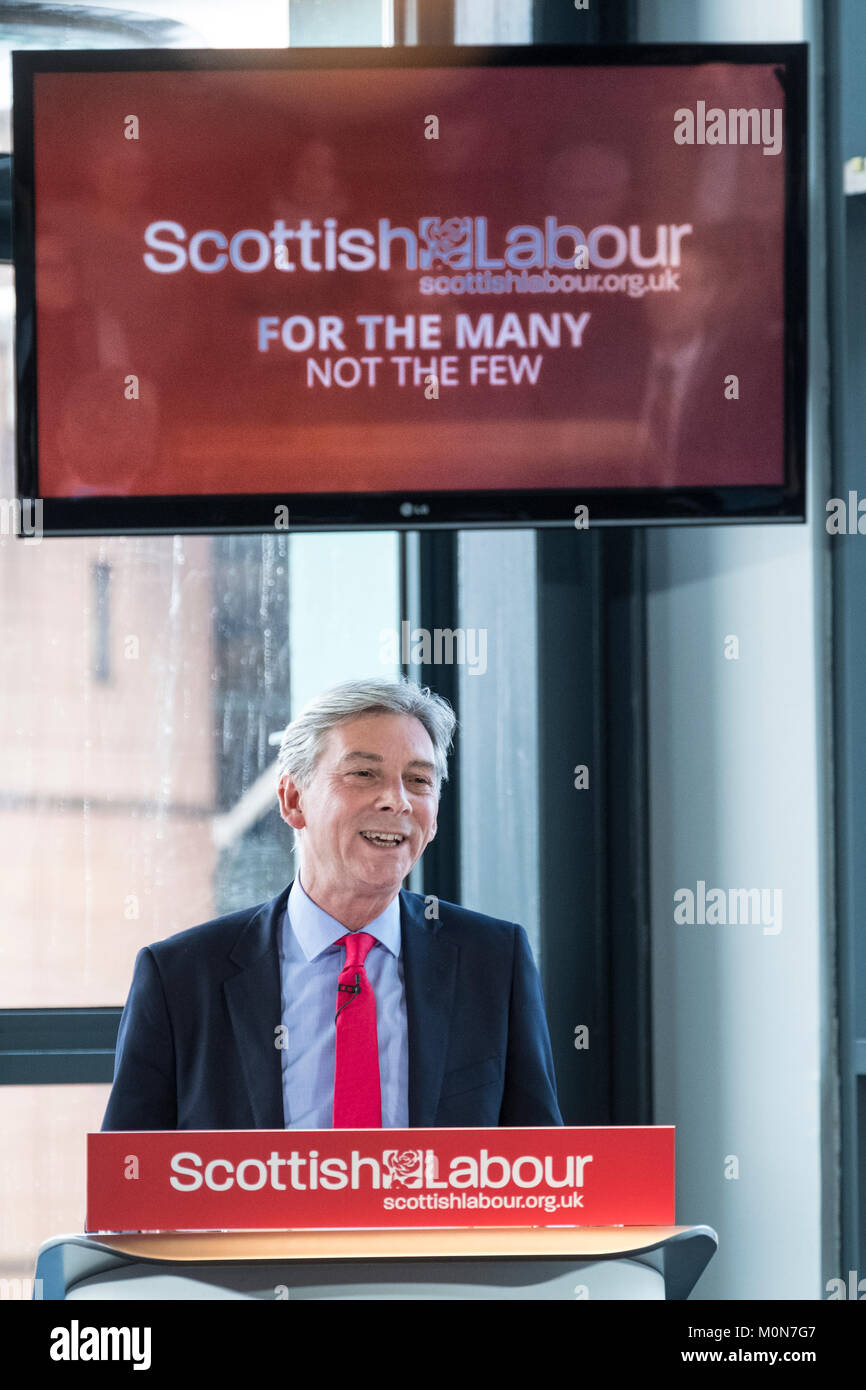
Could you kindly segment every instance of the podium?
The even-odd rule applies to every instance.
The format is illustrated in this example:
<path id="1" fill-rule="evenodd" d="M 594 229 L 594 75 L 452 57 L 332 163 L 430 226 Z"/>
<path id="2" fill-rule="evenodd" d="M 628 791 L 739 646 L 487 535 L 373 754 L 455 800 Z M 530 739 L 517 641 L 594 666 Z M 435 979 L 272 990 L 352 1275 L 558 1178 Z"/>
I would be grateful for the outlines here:
<path id="1" fill-rule="evenodd" d="M 55 1300 L 203 1300 L 434 1299 L 685 1300 L 718 1246 L 714 1230 L 674 1224 L 674 1130 L 669 1127 L 555 1127 L 435 1130 L 217 1131 L 108 1132 L 88 1135 L 87 1235 L 60 1236 L 42 1245 L 35 1273 L 43 1298 Z"/>
<path id="2" fill-rule="evenodd" d="M 561 1300 L 686 1300 L 718 1246 L 714 1230 L 701 1226 L 424 1229 L 334 1231 L 329 1230 L 184 1233 L 56 1237 L 41 1247 L 36 1268 L 43 1298 L 57 1300 L 323 1300 L 358 1299 Z"/>

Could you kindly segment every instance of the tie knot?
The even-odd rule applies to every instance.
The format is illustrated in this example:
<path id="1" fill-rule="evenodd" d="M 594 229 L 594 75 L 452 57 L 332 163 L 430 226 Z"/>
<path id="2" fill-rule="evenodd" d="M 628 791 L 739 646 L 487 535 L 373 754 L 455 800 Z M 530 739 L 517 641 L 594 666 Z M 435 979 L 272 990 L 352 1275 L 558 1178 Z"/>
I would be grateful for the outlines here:
<path id="1" fill-rule="evenodd" d="M 345 969 L 362 968 L 370 950 L 376 942 L 376 938 L 370 934 L 362 931 L 347 933 L 338 944 L 345 945 L 346 953 Z"/>

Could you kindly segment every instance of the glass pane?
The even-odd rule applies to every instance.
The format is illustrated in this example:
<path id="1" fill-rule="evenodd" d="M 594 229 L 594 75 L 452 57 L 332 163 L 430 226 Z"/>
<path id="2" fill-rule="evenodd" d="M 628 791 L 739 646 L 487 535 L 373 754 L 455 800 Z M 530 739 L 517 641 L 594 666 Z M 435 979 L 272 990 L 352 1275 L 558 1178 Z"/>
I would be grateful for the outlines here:
<path id="1" fill-rule="evenodd" d="M 86 1198 L 86 1134 L 100 1129 L 110 1087 L 106 1085 L 0 1086 L 0 1132 L 5 1137 L 0 1155 L 0 1191 L 4 1195 L 0 1211 L 0 1276 L 2 1297 L 33 1297 L 32 1283 L 39 1245 L 56 1235 L 84 1233 Z"/>
<path id="2" fill-rule="evenodd" d="M 468 649 L 477 659 L 460 667 L 461 904 L 468 908 L 518 922 L 526 928 L 537 961 L 540 965 L 538 884 L 537 739 L 535 537 L 533 532 L 509 531 L 459 533 L 459 611 Z"/>
<path id="3" fill-rule="evenodd" d="M 400 673 L 398 640 L 399 624 L 399 545 L 397 533 L 306 535 L 292 538 L 290 562 L 292 687 L 291 718 L 314 695 L 331 685 L 350 678 L 374 677 L 398 680 Z"/>
<path id="4" fill-rule="evenodd" d="M 528 44 L 532 42 L 532 16 L 533 0 L 509 0 L 505 6 L 498 0 L 455 0 L 455 44 L 507 43 Z"/>
<path id="5" fill-rule="evenodd" d="M 0 716 L 6 747 L 0 774 L 0 958 L 3 962 L 0 1007 L 106 1005 L 123 1002 L 137 948 L 236 907 L 258 903 L 278 892 L 292 878 L 291 836 L 276 810 L 276 739 L 298 706 L 318 691 L 348 676 L 400 674 L 383 656 L 382 632 L 397 627 L 397 537 L 372 534 L 348 538 L 283 536 L 44 539 L 33 547 L 7 536 L 0 543 L 0 628 L 6 657 L 0 675 Z"/>
<path id="6" fill-rule="evenodd" d="M 388 44 L 393 42 L 392 8 L 390 0 L 286 0 L 289 15 L 291 46 L 358 46 Z"/>

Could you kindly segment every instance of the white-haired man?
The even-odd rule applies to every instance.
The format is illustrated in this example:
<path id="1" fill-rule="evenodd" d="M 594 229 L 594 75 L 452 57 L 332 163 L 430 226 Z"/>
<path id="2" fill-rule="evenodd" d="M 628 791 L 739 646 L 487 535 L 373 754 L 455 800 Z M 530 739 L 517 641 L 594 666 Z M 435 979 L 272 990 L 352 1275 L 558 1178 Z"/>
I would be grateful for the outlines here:
<path id="1" fill-rule="evenodd" d="M 223 916 L 140 951 L 119 1031 L 114 1082 L 102 1129 L 374 1128 L 561 1124 L 540 983 L 522 927 L 407 891 L 401 885 L 436 833 L 438 804 L 456 719 L 447 701 L 407 681 L 348 681 L 310 702 L 285 731 L 279 753 L 280 814 L 293 829 L 300 868 L 292 883 L 268 903 Z"/>

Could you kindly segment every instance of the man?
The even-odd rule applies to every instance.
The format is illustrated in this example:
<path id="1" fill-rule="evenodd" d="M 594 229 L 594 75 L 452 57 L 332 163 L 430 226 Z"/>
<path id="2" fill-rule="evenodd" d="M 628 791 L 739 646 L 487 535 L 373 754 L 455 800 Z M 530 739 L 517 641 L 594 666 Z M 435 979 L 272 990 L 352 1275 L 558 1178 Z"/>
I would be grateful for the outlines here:
<path id="1" fill-rule="evenodd" d="M 300 860 L 299 875 L 275 899 L 177 934 L 140 951 L 119 1030 L 114 1082 L 102 1129 L 377 1128 L 561 1124 L 539 978 L 522 927 L 402 890 L 401 884 L 436 833 L 438 804 L 456 717 L 447 701 L 406 681 L 367 680 L 344 683 L 312 701 L 284 732 L 279 755 L 279 801 L 282 817 L 293 829 Z"/>

